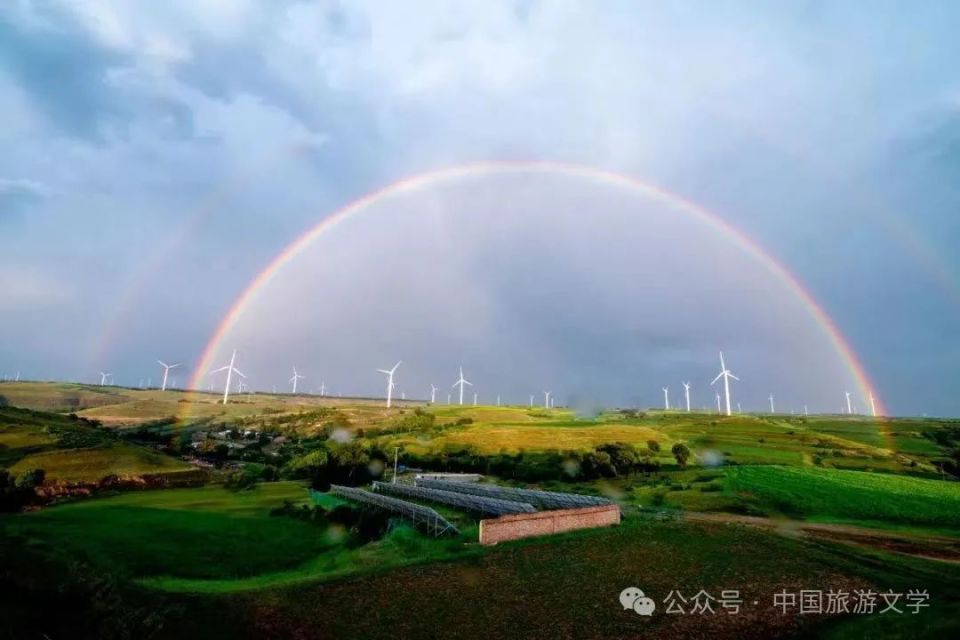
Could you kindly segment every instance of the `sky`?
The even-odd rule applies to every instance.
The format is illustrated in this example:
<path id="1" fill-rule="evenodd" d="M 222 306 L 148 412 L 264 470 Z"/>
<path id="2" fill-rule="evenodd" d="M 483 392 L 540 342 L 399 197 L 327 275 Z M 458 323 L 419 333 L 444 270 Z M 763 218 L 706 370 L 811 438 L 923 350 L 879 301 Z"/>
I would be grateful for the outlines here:
<path id="1" fill-rule="evenodd" d="M 959 6 L 952 2 L 616 2 L 537 1 L 333 2 L 192 0 L 156 2 L 13 0 L 0 9 L 0 376 L 97 381 L 102 369 L 129 386 L 160 375 L 156 358 L 183 363 L 178 382 L 184 383 L 231 304 L 285 246 L 340 208 L 397 180 L 469 162 L 536 161 L 583 165 L 653 184 L 715 213 L 794 274 L 845 336 L 892 414 L 960 414 L 960 138 Z M 571 176 L 493 174 L 435 185 L 375 206 L 320 239 L 270 282 L 212 356 L 218 362 L 235 347 L 258 389 L 283 388 L 295 364 L 315 387 L 322 381 L 347 393 L 383 394 L 379 369 L 402 359 L 401 389 L 422 398 L 432 382 L 448 389 L 462 363 L 487 402 L 498 392 L 518 403 L 548 386 L 569 405 L 659 406 L 664 385 L 679 399 L 681 380 L 693 380 L 699 404 L 710 404 L 718 349 L 726 350 L 746 409 L 762 409 L 771 392 L 792 409 L 839 410 L 854 381 L 799 297 L 726 235 L 654 198 Z"/>

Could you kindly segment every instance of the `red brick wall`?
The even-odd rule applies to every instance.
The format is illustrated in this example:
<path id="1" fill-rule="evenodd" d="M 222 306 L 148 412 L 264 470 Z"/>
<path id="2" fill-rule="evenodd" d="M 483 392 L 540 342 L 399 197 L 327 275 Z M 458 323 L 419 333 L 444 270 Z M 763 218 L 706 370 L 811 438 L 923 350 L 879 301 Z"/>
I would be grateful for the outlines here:
<path id="1" fill-rule="evenodd" d="M 603 505 L 574 509 L 544 511 L 535 513 L 507 515 L 491 519 L 481 519 L 480 524 L 479 543 L 484 544 L 494 544 L 499 542 L 580 529 L 615 525 L 620 523 L 620 511 L 618 505 Z"/>

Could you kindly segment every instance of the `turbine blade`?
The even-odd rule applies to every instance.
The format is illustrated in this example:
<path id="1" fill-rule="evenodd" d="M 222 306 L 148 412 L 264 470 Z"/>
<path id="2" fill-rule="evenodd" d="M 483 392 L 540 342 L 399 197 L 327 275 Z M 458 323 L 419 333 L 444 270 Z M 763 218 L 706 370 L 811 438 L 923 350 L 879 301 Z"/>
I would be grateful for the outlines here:
<path id="1" fill-rule="evenodd" d="M 181 363 L 175 363 L 177 364 L 169 365 L 170 370 L 171 369 L 176 368 L 182 365 L 179 364 Z"/>
<path id="2" fill-rule="evenodd" d="M 235 368 L 233 368 L 233 372 L 241 376 L 241 377 L 246 378 L 246 375 L 242 373 L 242 372 Z"/>
<path id="3" fill-rule="evenodd" d="M 158 360 L 156 361 L 164 367 L 168 367 L 168 365 L 162 361 Z"/>
<path id="4" fill-rule="evenodd" d="M 466 380 L 463 380 L 463 383 L 469 386 L 473 386 L 474 385 L 470 382 Z"/>
<path id="5" fill-rule="evenodd" d="M 393 372 L 391 371 L 380 369 L 378 369 L 377 371 L 387 375 L 389 375 Z"/>
<path id="6" fill-rule="evenodd" d="M 208 375 L 222 371 L 226 370 L 230 368 L 228 364 L 227 366 L 224 366 L 217 369 L 212 370 L 208 372 Z"/>
<path id="7" fill-rule="evenodd" d="M 731 378 L 735 380 L 740 381 L 740 379 L 736 376 L 733 374 L 728 372 L 728 374 Z"/>
<path id="8" fill-rule="evenodd" d="M 710 384 L 712 385 L 722 378 L 725 372 L 722 371 L 718 376 L 714 378 L 712 382 Z"/>

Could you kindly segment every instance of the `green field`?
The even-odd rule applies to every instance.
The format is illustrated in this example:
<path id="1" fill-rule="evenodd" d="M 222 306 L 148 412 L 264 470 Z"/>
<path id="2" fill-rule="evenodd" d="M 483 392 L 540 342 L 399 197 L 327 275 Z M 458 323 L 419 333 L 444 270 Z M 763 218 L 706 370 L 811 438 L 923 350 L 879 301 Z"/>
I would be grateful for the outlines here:
<path id="1" fill-rule="evenodd" d="M 960 485 L 939 469 L 957 453 L 957 423 L 941 420 L 691 414 L 673 411 L 611 411 L 581 419 L 568 410 L 510 407 L 417 406 L 412 402 L 387 409 L 377 402 L 256 394 L 220 406 L 215 395 L 34 383 L 3 383 L 0 394 L 55 413 L 0 406 L 0 466 L 16 478 L 35 468 L 45 470 L 47 483 L 86 482 L 94 498 L 58 497 L 64 504 L 26 502 L 26 512 L 0 515 L 0 588 L 12 595 L 0 600 L 0 618 L 13 625 L 6 636 L 93 637 L 433 637 L 437 629 L 454 629 L 460 637 L 633 637 L 650 633 L 674 637 L 951 637 L 960 633 Z M 435 540 L 395 521 L 370 537 L 333 519 L 334 511 L 361 512 L 329 494 L 308 494 L 307 484 L 329 477 L 359 485 L 383 472 L 395 445 L 401 448 L 399 463 L 439 470 L 481 470 L 497 482 L 608 496 L 621 504 L 625 518 L 619 527 L 478 547 L 476 518 L 446 506 L 432 505 L 461 529 L 462 535 Z M 937 606 L 919 616 L 822 618 L 775 615 L 769 603 L 775 589 L 829 588 L 928 588 Z M 741 589 L 751 606 L 741 617 L 639 617 L 624 614 L 615 598 L 623 587 L 635 584 L 662 598 L 670 591 Z M 199 450 L 217 464 L 197 477 L 207 486 L 120 492 L 96 481 L 112 475 L 134 478 L 156 473 L 174 479 Z M 247 473 L 269 470 L 281 481 L 241 483 Z M 670 451 L 681 442 L 692 454 L 684 465 Z M 219 433 L 230 428 L 261 432 L 251 438 Z M 632 451 L 636 458 L 613 462 L 616 451 Z"/>
<path id="2" fill-rule="evenodd" d="M 769 466 L 745 466 L 726 469 L 726 491 L 756 498 L 758 503 L 785 514 L 809 518 L 823 518 L 880 522 L 960 529 L 960 483 L 874 473 L 810 468 L 796 468 Z"/>

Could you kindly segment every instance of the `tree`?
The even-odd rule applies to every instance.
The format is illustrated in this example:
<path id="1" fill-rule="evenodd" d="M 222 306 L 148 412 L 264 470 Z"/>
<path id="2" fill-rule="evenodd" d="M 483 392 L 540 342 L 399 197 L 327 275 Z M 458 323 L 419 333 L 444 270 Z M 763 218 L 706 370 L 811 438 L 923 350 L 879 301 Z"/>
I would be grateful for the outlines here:
<path id="1" fill-rule="evenodd" d="M 675 443 L 672 448 L 671 451 L 680 466 L 685 467 L 688 460 L 689 460 L 691 453 L 688 447 L 683 443 Z"/>
<path id="2" fill-rule="evenodd" d="M 647 446 L 650 452 L 654 454 L 659 453 L 661 449 L 659 442 L 655 440 L 650 440 L 647 442 Z"/>
<path id="3" fill-rule="evenodd" d="M 45 479 L 45 471 L 42 469 L 34 469 L 25 472 L 17 477 L 16 482 L 16 488 L 21 489 L 33 489 L 42 485 Z"/>

